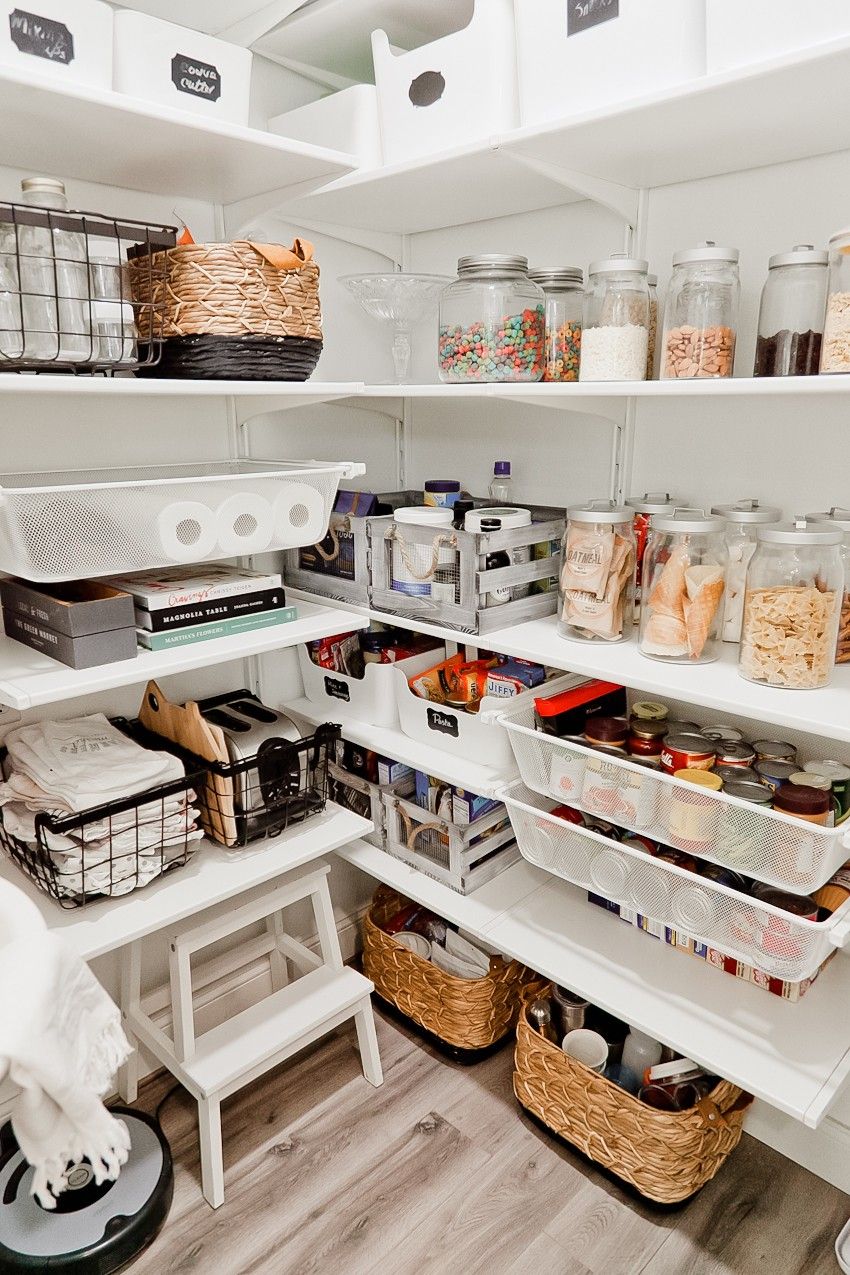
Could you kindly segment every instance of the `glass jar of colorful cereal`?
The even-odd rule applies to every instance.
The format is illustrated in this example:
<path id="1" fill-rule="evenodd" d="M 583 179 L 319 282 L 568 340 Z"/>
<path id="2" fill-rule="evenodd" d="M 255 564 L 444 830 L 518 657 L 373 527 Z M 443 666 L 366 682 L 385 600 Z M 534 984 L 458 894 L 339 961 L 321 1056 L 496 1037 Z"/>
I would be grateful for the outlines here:
<path id="1" fill-rule="evenodd" d="M 541 267 L 529 271 L 529 277 L 541 286 L 545 295 L 545 351 L 543 380 L 550 382 L 573 382 L 578 380 L 580 355 L 583 295 L 583 271 L 577 267 Z"/>
<path id="2" fill-rule="evenodd" d="M 545 302 L 543 289 L 529 278 L 527 258 L 518 255 L 484 254 L 461 257 L 458 262 L 458 278 L 443 290 L 440 301 L 438 358 L 440 379 L 447 383 L 484 382 L 533 382 L 542 379 L 544 368 Z"/>

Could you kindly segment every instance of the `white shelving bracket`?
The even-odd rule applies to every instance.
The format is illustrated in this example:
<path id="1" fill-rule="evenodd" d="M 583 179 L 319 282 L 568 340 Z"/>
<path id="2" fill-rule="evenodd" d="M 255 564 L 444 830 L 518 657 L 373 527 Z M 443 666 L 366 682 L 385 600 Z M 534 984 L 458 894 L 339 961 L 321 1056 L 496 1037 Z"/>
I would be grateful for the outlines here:
<path id="1" fill-rule="evenodd" d="M 503 155 L 523 167 L 551 180 L 565 189 L 570 190 L 604 206 L 624 218 L 630 226 L 636 225 L 638 217 L 639 197 L 638 190 L 544 161 L 502 144 L 500 148 Z"/>

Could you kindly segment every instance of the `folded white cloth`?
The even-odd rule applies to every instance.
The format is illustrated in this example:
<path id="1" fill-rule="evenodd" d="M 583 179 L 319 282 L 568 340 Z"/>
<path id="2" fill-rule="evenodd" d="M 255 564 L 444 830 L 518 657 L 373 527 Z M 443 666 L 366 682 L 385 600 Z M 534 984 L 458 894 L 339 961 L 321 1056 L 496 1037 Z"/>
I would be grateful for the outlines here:
<path id="1" fill-rule="evenodd" d="M 20 1149 L 34 1169 L 32 1193 L 46 1210 L 55 1207 L 55 1197 L 67 1187 L 68 1168 L 85 1158 L 91 1163 L 96 1182 L 116 1179 L 128 1156 L 130 1141 L 126 1126 L 109 1113 L 99 1098 L 111 1088 L 112 1076 L 131 1051 L 120 1024 L 120 1012 L 88 969 L 64 940 L 49 932 L 25 895 L 10 883 L 0 880 L 0 1080 L 7 1074 L 22 1092 L 13 1102 L 12 1124 Z"/>
<path id="2" fill-rule="evenodd" d="M 45 829 L 41 832 L 45 843 L 50 850 L 72 850 L 81 848 L 94 853 L 99 847 L 111 843 L 117 850 L 134 848 L 145 849 L 196 826 L 199 817 L 196 808 L 176 800 L 168 805 L 158 802 L 145 805 L 135 809 L 126 812 L 126 816 L 84 825 L 77 833 L 61 834 Z M 19 802 L 8 802 L 4 807 L 3 822 L 7 832 L 29 842 L 36 842 L 35 813 Z"/>

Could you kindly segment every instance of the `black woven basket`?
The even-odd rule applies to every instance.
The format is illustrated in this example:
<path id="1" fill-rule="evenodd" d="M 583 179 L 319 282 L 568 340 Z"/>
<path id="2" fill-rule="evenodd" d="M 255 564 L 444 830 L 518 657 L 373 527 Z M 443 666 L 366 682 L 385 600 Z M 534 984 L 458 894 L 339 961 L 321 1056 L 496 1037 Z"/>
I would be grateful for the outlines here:
<path id="1" fill-rule="evenodd" d="M 323 341 L 312 338 L 291 336 L 271 337 L 261 335 L 229 336 L 196 334 L 180 337 L 170 337 L 161 342 L 159 361 L 141 367 L 138 375 L 162 378 L 220 379 L 262 381 L 307 381 L 314 371 L 322 351 Z M 147 347 L 141 345 L 140 352 L 144 355 Z"/>

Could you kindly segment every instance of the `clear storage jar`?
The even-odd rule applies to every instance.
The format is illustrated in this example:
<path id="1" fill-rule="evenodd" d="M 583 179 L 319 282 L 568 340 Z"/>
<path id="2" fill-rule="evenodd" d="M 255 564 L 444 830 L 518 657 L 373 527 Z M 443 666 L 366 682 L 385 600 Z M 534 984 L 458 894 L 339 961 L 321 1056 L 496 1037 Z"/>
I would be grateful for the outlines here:
<path id="1" fill-rule="evenodd" d="M 672 514 L 677 507 L 683 506 L 686 502 L 667 493 L 658 493 L 646 492 L 642 496 L 628 498 L 625 503 L 632 510 L 635 541 L 636 565 L 635 596 L 635 617 L 639 616 L 641 597 L 643 564 L 652 515 Z"/>
<path id="2" fill-rule="evenodd" d="M 758 528 L 758 544 L 748 566 L 738 672 L 747 680 L 776 687 L 811 689 L 828 685 L 834 663 L 840 608 L 844 592 L 844 572 L 841 553 L 843 534 L 841 528 L 802 519 Z"/>
<path id="3" fill-rule="evenodd" d="M 646 379 L 650 308 L 646 260 L 630 257 L 624 253 L 618 253 L 590 264 L 588 271 L 588 280 L 583 303 L 582 346 L 579 381 L 641 381 Z"/>
<path id="4" fill-rule="evenodd" d="M 577 267 L 541 267 L 529 271 L 529 277 L 541 287 L 545 295 L 545 347 L 543 380 L 550 382 L 574 382 L 578 380 L 579 372 L 582 326 L 583 290 L 583 271 Z"/>
<path id="5" fill-rule="evenodd" d="M 677 509 L 673 514 L 653 516 L 644 562 L 639 644 L 641 652 L 648 657 L 674 663 L 706 663 L 716 659 L 720 651 L 720 631 L 727 560 L 723 520 L 700 509 Z"/>
<path id="6" fill-rule="evenodd" d="M 485 254 L 461 257 L 458 262 L 458 278 L 444 289 L 440 297 L 438 358 L 440 380 L 449 383 L 486 382 L 537 382 L 543 377 L 545 326 L 544 291 L 528 277 L 528 259 L 519 255 Z"/>
<path id="7" fill-rule="evenodd" d="M 844 574 L 844 583 L 840 610 L 839 629 L 836 650 L 836 663 L 841 664 L 850 662 L 850 509 L 832 507 L 829 511 L 806 514 L 808 522 L 827 522 L 841 529 L 843 536 L 841 548 L 841 555 Z"/>
<path id="8" fill-rule="evenodd" d="M 646 380 L 652 380 L 654 376 L 655 360 L 657 345 L 658 322 L 659 316 L 658 277 L 654 274 L 648 274 L 649 310 L 648 344 L 646 370 Z"/>
<path id="9" fill-rule="evenodd" d="M 558 631 L 563 636 L 580 640 L 616 642 L 630 636 L 633 623 L 633 603 L 635 548 L 632 514 L 630 508 L 605 501 L 594 501 L 585 507 L 568 509 L 559 588 L 559 608 Z"/>
<path id="10" fill-rule="evenodd" d="M 739 253 L 737 248 L 717 246 L 713 241 L 707 241 L 693 248 L 677 252 L 673 258 L 673 271 L 666 300 L 662 354 L 661 379 L 723 378 L 732 377 L 740 296 Z"/>
<path id="11" fill-rule="evenodd" d="M 828 253 L 808 245 L 797 245 L 790 251 L 770 257 L 768 273 L 761 296 L 757 342 L 753 376 L 760 377 L 817 375 L 820 363 L 828 280 Z"/>
<path id="12" fill-rule="evenodd" d="M 828 292 L 820 366 L 820 373 L 842 373 L 850 371 L 850 227 L 831 236 L 829 243 L 829 273 Z"/>
<path id="13" fill-rule="evenodd" d="M 712 513 L 725 521 L 725 539 L 728 558 L 722 635 L 723 641 L 740 642 L 747 568 L 757 545 L 758 527 L 781 521 L 782 513 L 778 507 L 764 506 L 755 498 L 726 505 L 712 506 Z"/>

